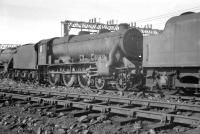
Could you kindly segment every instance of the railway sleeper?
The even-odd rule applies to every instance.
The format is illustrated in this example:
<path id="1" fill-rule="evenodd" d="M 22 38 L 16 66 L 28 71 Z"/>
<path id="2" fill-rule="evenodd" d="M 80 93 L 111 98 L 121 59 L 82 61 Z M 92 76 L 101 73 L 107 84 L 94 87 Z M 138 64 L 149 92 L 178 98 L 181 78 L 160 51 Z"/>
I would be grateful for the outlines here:
<path id="1" fill-rule="evenodd" d="M 121 126 L 125 125 L 129 123 L 133 123 L 140 120 L 138 119 L 140 118 L 136 118 L 124 117 L 120 117 L 122 118 L 119 118 L 115 119 L 117 118 L 112 119 L 112 123 L 117 126 Z"/>
<path id="2" fill-rule="evenodd" d="M 51 105 L 48 105 L 44 106 L 34 107 L 37 109 L 41 109 L 39 110 L 46 109 L 50 109 L 56 106 Z"/>
<path id="3" fill-rule="evenodd" d="M 197 128 L 190 130 L 186 131 L 185 134 L 199 134 L 200 130 L 199 126 L 198 128 Z"/>
<path id="4" fill-rule="evenodd" d="M 44 95 L 43 98 L 51 98 L 52 96 L 50 92 L 49 93 Z"/>
<path id="5" fill-rule="evenodd" d="M 29 104 L 31 102 L 27 100 L 19 100 L 15 102 L 15 105 L 19 106 L 18 107 L 22 105 Z"/>
<path id="6" fill-rule="evenodd" d="M 161 120 L 165 123 L 172 123 L 174 122 L 186 124 L 191 124 L 197 126 L 200 124 L 200 120 L 198 118 L 190 117 L 185 116 L 164 114 L 157 112 L 146 111 L 138 110 L 133 109 L 132 111 L 127 109 L 112 107 L 113 106 L 107 107 L 109 106 L 102 106 L 90 104 L 94 106 L 93 107 L 92 110 L 103 111 L 105 111 L 101 109 L 111 109 L 111 113 L 112 112 L 122 114 L 128 114 L 129 111 L 131 116 L 132 114 L 132 117 L 137 117 L 150 118 L 154 119 Z M 89 105 L 87 104 L 81 103 L 79 102 L 61 101 L 53 99 L 43 99 L 36 97 L 31 97 L 31 101 L 45 100 L 48 101 L 48 100 L 54 102 L 60 102 L 57 104 L 64 105 L 62 104 L 66 105 L 69 104 L 73 107 L 83 109 L 85 105 Z M 16 94 L 11 96 L 15 97 L 13 98 L 19 99 L 26 98 L 28 97 L 24 95 L 20 95 Z M 6 93 L 7 95 L 5 96 L 9 96 L 10 94 L 11 93 Z M 110 110 L 107 111 L 109 111 L 110 113 Z M 107 110 L 105 110 L 106 112 Z M 103 107 L 105 108 L 102 108 Z"/>
<path id="7" fill-rule="evenodd" d="M 80 111 L 75 111 L 72 113 L 71 114 L 72 117 L 79 117 L 85 115 L 87 115 L 91 113 L 91 111 L 88 111 L 82 110 Z"/>
<path id="8" fill-rule="evenodd" d="M 75 102 L 81 101 L 81 100 L 80 96 L 76 96 L 78 97 L 74 97 L 74 98 L 70 100 L 73 101 L 77 101 Z"/>
<path id="9" fill-rule="evenodd" d="M 108 105 L 108 103 L 106 102 L 99 102 L 101 103 L 97 103 L 95 104 L 102 105 Z"/>
<path id="10" fill-rule="evenodd" d="M 168 114 L 176 114 L 176 113 L 180 111 L 178 110 L 173 110 L 175 109 L 171 110 L 167 112 L 164 113 Z"/>
<path id="11" fill-rule="evenodd" d="M 67 112 L 73 109 L 70 108 L 62 107 L 61 108 L 57 108 L 53 111 L 56 113 L 65 112 Z"/>
<path id="12" fill-rule="evenodd" d="M 33 108 L 36 107 L 41 106 L 37 103 L 32 103 L 34 104 L 31 104 L 24 108 L 24 111 L 28 111 Z"/>
<path id="13" fill-rule="evenodd" d="M 156 123 L 152 125 L 147 126 L 149 127 L 147 128 L 154 130 L 154 131 L 158 131 L 172 128 L 176 125 L 173 123 Z"/>
<path id="14" fill-rule="evenodd" d="M 31 96 L 36 97 L 45 97 L 47 95 L 42 93 L 44 92 L 41 91 L 39 92 L 37 92 L 31 95 Z M 23 92 L 28 92 L 24 90 L 23 90 Z M 30 91 L 29 90 L 29 92 L 30 92 Z M 31 90 L 31 92 L 32 92 L 32 91 Z"/>

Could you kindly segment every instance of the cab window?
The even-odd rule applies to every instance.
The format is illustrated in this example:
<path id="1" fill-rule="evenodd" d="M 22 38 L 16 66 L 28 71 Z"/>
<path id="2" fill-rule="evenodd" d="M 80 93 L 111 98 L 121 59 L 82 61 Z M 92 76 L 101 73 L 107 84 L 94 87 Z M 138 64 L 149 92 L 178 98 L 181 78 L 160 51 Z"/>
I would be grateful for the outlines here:
<path id="1" fill-rule="evenodd" d="M 43 46 L 41 44 L 39 47 L 39 51 L 41 54 L 43 50 Z"/>

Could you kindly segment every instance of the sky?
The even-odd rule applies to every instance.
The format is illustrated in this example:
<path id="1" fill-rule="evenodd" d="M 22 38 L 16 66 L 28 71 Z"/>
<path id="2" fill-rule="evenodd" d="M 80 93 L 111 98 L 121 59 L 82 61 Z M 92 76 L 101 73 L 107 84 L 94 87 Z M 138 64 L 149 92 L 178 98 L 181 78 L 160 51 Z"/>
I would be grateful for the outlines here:
<path id="1" fill-rule="evenodd" d="M 99 21 L 100 17 L 100 22 L 104 23 L 108 20 L 114 19 L 119 23 L 125 23 L 136 22 L 137 26 L 143 26 L 146 24 L 152 24 L 154 28 L 159 29 L 163 29 L 167 20 L 173 16 L 177 16 L 186 11 L 191 11 L 200 12 L 200 0 L 0 0 L 0 44 L 18 44 L 35 43 L 40 40 L 55 37 L 61 36 L 61 21 L 67 20 L 84 21 L 88 22 L 90 18 L 95 18 Z"/>

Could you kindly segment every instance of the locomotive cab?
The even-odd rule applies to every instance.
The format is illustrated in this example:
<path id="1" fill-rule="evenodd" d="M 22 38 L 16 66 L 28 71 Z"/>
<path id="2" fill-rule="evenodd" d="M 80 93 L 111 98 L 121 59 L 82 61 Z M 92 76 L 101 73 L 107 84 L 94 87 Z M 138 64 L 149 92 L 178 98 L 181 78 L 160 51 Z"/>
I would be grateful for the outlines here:
<path id="1" fill-rule="evenodd" d="M 35 48 L 38 54 L 38 65 L 42 65 L 53 64 L 52 49 L 52 43 L 55 38 L 51 38 L 53 39 L 42 40 L 35 45 Z"/>
<path id="2" fill-rule="evenodd" d="M 38 73 L 38 78 L 40 82 L 45 82 L 49 81 L 48 78 L 47 70 L 48 66 L 54 63 L 54 61 L 52 53 L 52 43 L 55 38 L 51 38 L 51 39 L 42 40 L 35 44 L 35 48 L 37 55 L 38 59 L 37 57 Z"/>

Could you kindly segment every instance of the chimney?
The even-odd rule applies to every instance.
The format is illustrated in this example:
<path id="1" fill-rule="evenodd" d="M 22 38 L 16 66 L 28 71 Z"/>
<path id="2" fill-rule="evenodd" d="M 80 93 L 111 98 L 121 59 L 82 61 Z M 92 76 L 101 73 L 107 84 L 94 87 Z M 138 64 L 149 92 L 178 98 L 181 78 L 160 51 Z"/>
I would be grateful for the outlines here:
<path id="1" fill-rule="evenodd" d="M 122 23 L 117 26 L 119 26 L 119 30 L 129 29 L 127 28 L 129 28 L 129 24 L 125 23 Z"/>

